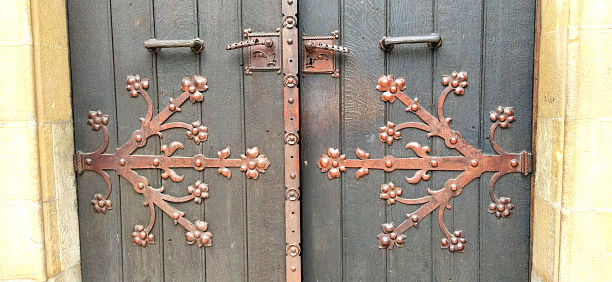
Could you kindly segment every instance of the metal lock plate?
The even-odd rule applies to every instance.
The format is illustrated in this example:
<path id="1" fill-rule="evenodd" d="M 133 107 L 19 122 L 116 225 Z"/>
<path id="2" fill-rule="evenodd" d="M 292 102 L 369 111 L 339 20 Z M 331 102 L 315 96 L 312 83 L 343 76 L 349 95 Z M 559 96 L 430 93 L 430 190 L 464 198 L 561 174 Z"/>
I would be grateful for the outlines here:
<path id="1" fill-rule="evenodd" d="M 319 48 L 315 47 L 320 45 L 322 43 L 330 46 L 334 46 L 338 37 L 338 32 L 334 31 L 331 36 L 308 36 L 302 35 L 302 51 L 303 57 L 302 68 L 303 74 L 312 73 L 317 73 L 334 74 L 336 70 L 335 63 L 335 51 L 326 49 Z M 312 46 L 310 49 L 308 45 Z"/>
<path id="2" fill-rule="evenodd" d="M 280 73 L 281 65 L 281 54 L 280 29 L 279 29 L 274 33 L 252 33 L 250 29 L 244 30 L 244 37 L 249 41 L 255 40 L 259 42 L 265 42 L 261 45 L 248 46 L 248 65 L 245 69 L 246 75 L 251 75 L 253 71 L 276 71 Z"/>

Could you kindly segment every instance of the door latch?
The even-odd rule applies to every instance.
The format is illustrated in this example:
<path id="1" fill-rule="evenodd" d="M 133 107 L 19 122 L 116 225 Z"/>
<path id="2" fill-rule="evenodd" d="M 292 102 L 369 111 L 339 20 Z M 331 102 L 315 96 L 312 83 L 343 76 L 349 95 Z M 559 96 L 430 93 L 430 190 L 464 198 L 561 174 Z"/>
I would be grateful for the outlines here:
<path id="1" fill-rule="evenodd" d="M 333 31 L 330 36 L 310 36 L 302 35 L 302 47 L 303 51 L 302 64 L 302 75 L 304 76 L 308 73 L 330 73 L 335 78 L 339 77 L 339 71 L 336 67 L 335 52 L 346 53 L 350 52 L 348 48 L 337 45 L 335 41 L 339 36 L 339 31 Z"/>
<path id="2" fill-rule="evenodd" d="M 254 33 L 249 29 L 244 29 L 244 37 L 246 40 L 230 44 L 226 46 L 226 50 L 231 50 L 248 47 L 248 64 L 245 68 L 245 72 L 247 75 L 251 75 L 253 71 L 276 71 L 279 75 L 281 72 L 281 66 L 280 59 L 282 55 L 281 51 L 282 47 L 280 43 L 280 28 L 273 33 Z"/>

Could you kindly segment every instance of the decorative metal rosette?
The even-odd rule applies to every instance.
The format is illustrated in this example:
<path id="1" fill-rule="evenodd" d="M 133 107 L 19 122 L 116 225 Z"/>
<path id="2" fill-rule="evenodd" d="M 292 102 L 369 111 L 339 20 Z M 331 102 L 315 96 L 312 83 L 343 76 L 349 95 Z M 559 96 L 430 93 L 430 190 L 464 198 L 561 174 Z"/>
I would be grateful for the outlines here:
<path id="1" fill-rule="evenodd" d="M 382 225 L 382 229 L 384 233 L 377 236 L 378 240 L 378 244 L 379 248 L 383 248 L 392 249 L 394 245 L 400 247 L 404 245 L 406 236 L 402 234 L 396 234 L 396 228 L 394 223 L 386 223 Z"/>
<path id="2" fill-rule="evenodd" d="M 395 95 L 398 91 L 402 91 L 406 89 L 405 83 L 405 79 L 402 77 L 394 80 L 392 75 L 386 76 L 378 76 L 378 84 L 376 89 L 382 92 L 381 99 L 382 101 L 394 103 L 396 97 Z"/>

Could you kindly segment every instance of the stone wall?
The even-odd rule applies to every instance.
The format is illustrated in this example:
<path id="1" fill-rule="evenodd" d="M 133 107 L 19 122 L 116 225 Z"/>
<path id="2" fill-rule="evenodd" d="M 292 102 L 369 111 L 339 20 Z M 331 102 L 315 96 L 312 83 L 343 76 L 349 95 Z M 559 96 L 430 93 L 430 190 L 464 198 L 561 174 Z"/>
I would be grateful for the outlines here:
<path id="1" fill-rule="evenodd" d="M 612 74 L 612 0 L 541 0 L 541 34 L 539 58 L 539 84 L 537 106 L 536 145 L 536 167 L 534 191 L 532 281 L 604 281 L 612 278 L 612 224 L 612 148 L 612 96 L 607 86 Z"/>
<path id="2" fill-rule="evenodd" d="M 65 3 L 61 1 L 45 0 L 17 1 L 0 1 L 0 230 L 0 280 L 67 281 L 80 281 L 80 261 L 75 179 L 72 167 L 73 137 Z"/>

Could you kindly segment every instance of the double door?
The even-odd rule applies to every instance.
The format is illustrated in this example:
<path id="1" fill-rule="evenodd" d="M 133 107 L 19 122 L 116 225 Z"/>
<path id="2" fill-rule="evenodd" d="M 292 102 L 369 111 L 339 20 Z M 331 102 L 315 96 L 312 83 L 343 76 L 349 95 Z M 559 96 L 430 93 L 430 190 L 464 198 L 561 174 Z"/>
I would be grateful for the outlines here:
<path id="1" fill-rule="evenodd" d="M 535 4 L 531 2 L 366 0 L 362 1 L 293 0 L 171 1 L 144 0 L 67 1 L 76 149 L 94 153 L 103 142 L 102 131 L 92 131 L 90 109 L 107 115 L 108 147 L 104 153 L 111 155 L 130 141 L 137 145 L 130 155 L 164 162 L 172 158 L 193 158 L 193 163 L 165 171 L 150 164 L 134 166 L 128 171 L 146 179 L 146 188 L 165 189 L 160 194 L 189 199 L 183 202 L 149 198 L 120 169 L 131 166 L 131 158 L 104 171 L 112 188 L 107 196 L 107 185 L 99 173 L 84 171 L 77 179 L 83 281 L 277 281 L 301 279 L 305 281 L 441 281 L 527 281 L 529 261 L 530 179 L 521 173 L 509 173 L 494 183 L 495 197 L 505 209 L 511 206 L 501 198 L 511 198 L 512 216 L 491 208 L 490 180 L 497 173 L 493 167 L 460 186 L 447 205 L 428 212 L 422 210 L 415 226 L 390 238 L 393 229 L 412 217 L 425 202 L 407 205 L 398 199 L 419 199 L 450 187 L 450 183 L 475 167 L 444 169 L 444 158 L 467 156 L 449 144 L 451 136 L 428 136 L 428 131 L 408 126 L 400 130 L 396 125 L 422 122 L 421 113 L 438 118 L 439 97 L 454 80 L 467 81 L 463 91 L 451 90 L 442 108 L 456 139 L 487 156 L 499 155 L 489 141 L 491 125 L 509 112 L 501 111 L 493 122 L 488 112 L 513 105 L 511 128 L 495 128 L 495 143 L 506 152 L 517 153 L 531 148 L 533 57 Z M 146 144 L 134 141 L 148 114 L 147 103 L 140 92 L 132 98 L 128 75 L 138 75 L 147 80 L 153 121 L 183 94 L 194 97 L 181 81 L 202 85 L 197 76 L 205 76 L 207 89 L 199 87 L 203 100 L 188 99 L 167 117 L 164 124 L 184 122 L 195 130 L 189 137 L 181 127 L 144 137 Z M 263 57 L 252 50 L 225 50 L 228 44 L 246 40 L 244 32 L 276 34 L 274 63 L 266 70 L 247 69 Z M 302 36 L 328 36 L 338 29 L 334 44 L 348 48 L 349 53 L 332 52 L 326 59 L 306 50 Z M 206 48 L 198 54 L 187 48 L 163 48 L 153 55 L 142 44 L 152 38 L 168 40 L 201 38 Z M 378 43 L 383 37 L 422 36 L 439 33 L 442 45 L 433 49 L 422 43 L 396 45 L 389 51 L 382 51 Z M 210 244 L 190 239 L 182 218 L 202 233 L 211 232 Z M 310 65 L 332 60 L 332 73 L 309 73 Z M 392 86 L 418 105 L 417 112 L 408 109 Z M 397 160 L 423 158 L 429 161 L 402 167 Z M 354 160 L 363 160 L 366 153 L 374 166 L 365 171 Z M 112 203 L 102 213 L 91 209 L 102 200 Z M 461 253 L 451 239 L 465 239 Z M 133 245 L 143 230 L 148 232 L 139 245 Z M 346 168 L 328 166 L 324 157 Z M 198 155 L 206 168 L 195 169 Z M 444 238 L 456 249 L 442 248 Z M 443 210 L 444 229 L 439 223 L 439 210 Z M 440 156 L 439 170 L 430 162 Z M 170 149 L 173 142 L 181 142 L 181 148 Z M 294 83 L 287 83 L 287 74 L 293 74 Z M 441 83 L 445 75 L 451 76 L 446 86 Z M 389 157 L 394 158 L 390 167 L 384 168 Z M 519 168 L 529 161 L 520 159 Z M 295 72 L 287 72 L 290 62 Z M 220 173 L 224 167 L 232 174 Z M 293 25 L 286 20 L 293 15 Z"/>

